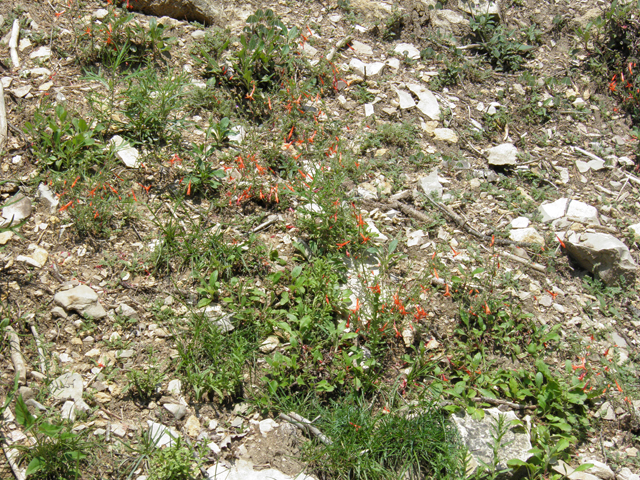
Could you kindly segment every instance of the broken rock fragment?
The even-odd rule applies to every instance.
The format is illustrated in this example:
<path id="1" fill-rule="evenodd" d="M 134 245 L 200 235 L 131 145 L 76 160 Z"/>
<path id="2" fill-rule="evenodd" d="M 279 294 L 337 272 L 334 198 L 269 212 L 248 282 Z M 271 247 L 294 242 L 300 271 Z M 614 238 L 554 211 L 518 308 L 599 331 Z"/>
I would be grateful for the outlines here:
<path id="1" fill-rule="evenodd" d="M 488 154 L 488 161 L 489 165 L 498 166 L 515 166 L 517 162 L 517 156 L 518 150 L 513 144 L 505 143 L 489 149 Z"/>
<path id="2" fill-rule="evenodd" d="M 419 184 L 427 195 L 432 195 L 439 199 L 443 197 L 442 196 L 444 191 L 443 185 L 440 183 L 437 169 L 436 169 L 427 176 L 423 177 L 419 180 Z"/>
<path id="3" fill-rule="evenodd" d="M 407 55 L 408 58 L 414 60 L 420 59 L 420 52 L 414 45 L 407 43 L 400 43 L 395 47 L 394 52 L 400 55 Z"/>
<path id="4" fill-rule="evenodd" d="M 381 62 L 365 63 L 355 58 L 350 61 L 349 65 L 352 69 L 360 75 L 364 77 L 373 77 L 379 75 L 385 66 L 385 64 Z"/>
<path id="5" fill-rule="evenodd" d="M 603 233 L 580 233 L 572 232 L 565 240 L 567 252 L 573 258 L 585 269 L 597 274 L 608 285 L 612 285 L 619 281 L 622 276 L 628 284 L 634 284 L 637 269 L 637 265 L 631 256 L 628 247 L 621 241 L 612 235 Z"/>
<path id="6" fill-rule="evenodd" d="M 567 199 L 569 198 L 562 198 L 550 203 L 546 203 L 539 206 L 538 210 L 542 216 L 542 222 L 547 223 L 566 216 L 568 220 L 591 224 L 599 224 L 598 213 L 596 208 L 583 202 Z"/>
<path id="7" fill-rule="evenodd" d="M 5 226 L 12 225 L 14 226 L 24 219 L 29 217 L 32 212 L 32 205 L 31 200 L 20 193 L 18 193 L 7 201 L 2 210 L 2 216 L 5 220 L 0 221 L 0 227 Z"/>
<path id="8" fill-rule="evenodd" d="M 432 120 L 436 121 L 440 119 L 440 107 L 436 96 L 429 90 L 418 84 L 406 84 L 407 88 L 418 97 L 419 101 L 417 107 L 422 113 Z"/>
<path id="9" fill-rule="evenodd" d="M 139 154 L 138 150 L 128 145 L 126 141 L 120 136 L 117 135 L 111 138 L 111 143 L 114 147 L 116 151 L 115 153 L 118 158 L 129 168 L 138 168 L 141 162 L 139 158 Z"/>
<path id="10" fill-rule="evenodd" d="M 54 301 L 66 310 L 74 310 L 81 314 L 85 318 L 101 319 L 108 315 L 98 300 L 98 294 L 89 287 L 85 285 L 80 285 L 69 290 L 56 293 L 54 297 Z"/>
<path id="11" fill-rule="evenodd" d="M 159 17 L 166 16 L 179 20 L 186 21 L 196 21 L 206 25 L 211 25 L 223 21 L 223 13 L 222 6 L 219 2 L 212 0 L 131 0 L 129 3 L 132 9 L 140 11 L 149 15 L 154 15 Z"/>
<path id="12" fill-rule="evenodd" d="M 452 418 L 462 439 L 469 451 L 470 459 L 468 469 L 469 473 L 475 472 L 481 465 L 493 465 L 494 459 L 494 439 L 492 435 L 501 416 L 504 416 L 504 424 L 509 427 L 503 438 L 497 454 L 496 464 L 499 470 L 504 469 L 508 461 L 515 459 L 526 462 L 531 455 L 529 451 L 532 447 L 528 432 L 524 427 L 513 426 L 512 422 L 519 419 L 513 411 L 502 412 L 498 408 L 484 409 L 485 414 L 483 420 L 477 420 L 464 412 L 452 415 Z"/>
<path id="13" fill-rule="evenodd" d="M 531 227 L 523 228 L 512 229 L 510 232 L 510 239 L 517 242 L 520 242 L 536 244 L 544 246 L 545 242 L 544 238 L 535 228 Z"/>
<path id="14" fill-rule="evenodd" d="M 81 401 L 83 392 L 83 381 L 82 376 L 78 373 L 65 373 L 52 382 L 51 393 L 54 398 L 61 400 L 68 400 Z"/>

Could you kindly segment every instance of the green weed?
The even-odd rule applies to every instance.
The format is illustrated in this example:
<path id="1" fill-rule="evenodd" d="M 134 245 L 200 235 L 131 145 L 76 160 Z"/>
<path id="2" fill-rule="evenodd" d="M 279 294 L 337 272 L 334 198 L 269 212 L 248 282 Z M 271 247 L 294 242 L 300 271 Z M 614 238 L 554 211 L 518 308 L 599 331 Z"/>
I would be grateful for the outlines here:
<path id="1" fill-rule="evenodd" d="M 22 449 L 22 458 L 28 463 L 26 475 L 45 480 L 77 480 L 81 474 L 80 466 L 85 464 L 86 460 L 93 445 L 84 438 L 83 434 L 74 433 L 67 425 L 57 425 L 37 419 L 29 412 L 22 398 L 18 397 L 16 401 L 16 421 L 31 435 L 35 438 L 36 444 L 30 447 Z"/>
<path id="2" fill-rule="evenodd" d="M 180 437 L 177 438 L 176 444 L 158 451 L 151 459 L 149 463 L 149 480 L 191 480 L 197 473 L 193 465 L 194 461 L 190 449 L 182 444 Z"/>
<path id="3" fill-rule="evenodd" d="M 74 117 L 64 105 L 57 105 L 54 109 L 53 115 L 49 114 L 49 103 L 34 113 L 33 122 L 25 122 L 25 132 L 33 137 L 33 148 L 38 160 L 38 166 L 42 170 L 49 168 L 60 171 L 72 168 L 84 168 L 91 162 L 102 163 L 106 157 L 97 146 L 96 137 L 101 133 L 101 125 L 91 128 L 90 123 L 79 117 Z"/>
<path id="4" fill-rule="evenodd" d="M 488 15 L 479 15 L 471 19 L 470 26 L 472 31 L 480 45 L 480 49 L 497 71 L 503 71 L 508 72 L 520 70 L 534 47 L 520 42 L 516 38 L 516 30 L 507 30 L 505 26 L 498 24 L 492 16 Z"/>
<path id="5" fill-rule="evenodd" d="M 434 404 L 424 401 L 412 412 L 395 411 L 386 414 L 382 411 L 374 411 L 362 398 L 352 397 L 339 402 L 334 402 L 313 412 L 321 415 L 317 427 L 331 439 L 331 445 L 312 446 L 306 450 L 306 457 L 321 478 L 361 478 L 378 479 L 401 478 L 437 478 L 448 479 L 464 477 L 464 459 L 466 452 L 460 445 L 454 428 L 446 417 Z"/>

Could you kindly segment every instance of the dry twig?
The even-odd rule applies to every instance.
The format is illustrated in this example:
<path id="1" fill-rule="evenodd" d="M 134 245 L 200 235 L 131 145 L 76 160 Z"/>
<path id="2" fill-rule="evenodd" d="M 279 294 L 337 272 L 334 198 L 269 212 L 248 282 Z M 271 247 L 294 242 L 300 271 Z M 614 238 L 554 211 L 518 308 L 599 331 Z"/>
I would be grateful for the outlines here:
<path id="1" fill-rule="evenodd" d="M 46 374 L 46 365 L 44 353 L 39 335 L 34 324 L 30 324 L 30 328 L 34 337 L 37 348 L 39 358 L 40 368 L 41 373 Z"/>
<path id="2" fill-rule="evenodd" d="M 4 90 L 2 85 L 0 82 L 0 152 L 3 151 L 7 141 L 8 135 L 8 126 L 7 122 L 6 109 L 4 95 Z"/>
<path id="3" fill-rule="evenodd" d="M 14 448 L 11 448 L 4 435 L 5 434 L 0 434 L 0 439 L 2 443 L 2 448 L 4 452 L 10 467 L 14 474 L 16 480 L 25 480 L 26 478 L 24 472 L 19 467 L 17 462 L 17 458 L 19 454 L 18 450 Z"/>
<path id="4" fill-rule="evenodd" d="M 9 341 L 11 353 L 11 359 L 13 363 L 15 371 L 18 376 L 19 382 L 22 385 L 26 385 L 26 367 L 20 347 L 20 343 L 19 336 L 11 326 L 7 326 L 5 329 L 9 338 Z"/>
<path id="5" fill-rule="evenodd" d="M 327 445 L 331 445 L 332 441 L 326 436 L 317 428 L 313 426 L 311 421 L 291 411 L 288 415 L 280 413 L 279 417 L 290 423 L 295 425 L 313 435 L 317 437 L 323 444 Z"/>
<path id="6" fill-rule="evenodd" d="M 478 403 L 487 403 L 493 405 L 500 406 L 504 405 L 517 410 L 535 410 L 537 406 L 529 405 L 522 405 L 512 402 L 506 400 L 489 398 L 490 397 L 475 397 L 471 399 Z"/>
<path id="7" fill-rule="evenodd" d="M 17 51 L 18 44 L 18 40 L 20 28 L 19 20 L 15 19 L 13 23 L 12 30 L 9 42 L 9 47 L 12 66 L 14 69 L 18 69 L 20 66 L 20 62 L 19 57 Z"/>
<path id="8" fill-rule="evenodd" d="M 505 252 L 500 254 L 509 259 L 526 265 L 531 268 L 540 272 L 545 273 L 546 271 L 546 266 L 536 263 L 530 261 L 521 257 Z"/>

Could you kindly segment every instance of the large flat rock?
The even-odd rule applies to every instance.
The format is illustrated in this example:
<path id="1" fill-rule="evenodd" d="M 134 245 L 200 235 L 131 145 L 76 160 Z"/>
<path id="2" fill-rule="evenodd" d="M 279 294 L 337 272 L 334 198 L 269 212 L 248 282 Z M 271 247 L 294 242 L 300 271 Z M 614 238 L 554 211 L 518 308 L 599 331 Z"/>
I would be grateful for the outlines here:
<path id="1" fill-rule="evenodd" d="M 179 20 L 186 21 L 196 21 L 205 25 L 220 24 L 223 20 L 223 12 L 221 2 L 212 0 L 130 0 L 130 4 L 133 10 L 140 11 L 146 14 L 154 15 L 159 17 L 166 16 Z"/>
<path id="2" fill-rule="evenodd" d="M 470 457 L 468 472 L 473 472 L 483 465 L 492 465 L 494 458 L 493 448 L 496 426 L 500 416 L 504 416 L 504 427 L 508 430 L 502 439 L 498 454 L 497 465 L 499 470 L 505 469 L 508 460 L 517 459 L 526 462 L 531 455 L 529 451 L 532 447 L 529 435 L 525 428 L 520 426 L 512 426 L 511 422 L 519 419 L 513 411 L 502 412 L 497 407 L 484 410 L 485 414 L 483 420 L 477 420 L 464 412 L 454 414 L 452 418 L 458 430 L 461 439 L 468 449 Z"/>
<path id="3" fill-rule="evenodd" d="M 573 232 L 566 238 L 565 243 L 568 254 L 578 262 L 585 269 L 598 274 L 606 284 L 612 285 L 619 281 L 622 276 L 629 285 L 634 283 L 637 270 L 637 265 L 631 256 L 628 247 L 621 241 L 612 235 L 604 233 L 577 233 Z"/>
<path id="4" fill-rule="evenodd" d="M 99 302 L 97 294 L 89 287 L 85 285 L 80 285 L 69 290 L 56 293 L 54 297 L 54 301 L 66 310 L 75 310 L 86 318 L 100 319 L 105 317 L 107 313 Z"/>

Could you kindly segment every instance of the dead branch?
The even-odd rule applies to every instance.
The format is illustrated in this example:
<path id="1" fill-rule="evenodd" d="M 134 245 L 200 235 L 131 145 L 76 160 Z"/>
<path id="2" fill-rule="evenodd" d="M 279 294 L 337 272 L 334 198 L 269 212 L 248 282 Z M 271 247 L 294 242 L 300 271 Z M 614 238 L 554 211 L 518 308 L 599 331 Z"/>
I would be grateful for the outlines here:
<path id="1" fill-rule="evenodd" d="M 505 252 L 501 253 L 501 255 L 509 259 L 523 264 L 535 270 L 545 273 L 547 268 L 540 264 L 532 262 L 528 260 L 518 256 Z"/>
<path id="2" fill-rule="evenodd" d="M 26 385 L 26 367 L 20 347 L 20 340 L 18 335 L 11 326 L 7 326 L 5 329 L 9 338 L 9 341 L 11 353 L 11 359 L 13 363 L 15 371 L 18 376 L 19 382 L 22 385 Z"/>
<path id="3" fill-rule="evenodd" d="M 500 406 L 504 405 L 517 410 L 535 410 L 537 406 L 527 405 L 522 405 L 511 402 L 506 400 L 489 398 L 490 397 L 475 397 L 471 399 L 478 403 L 487 403 L 493 405 Z"/>
<path id="4" fill-rule="evenodd" d="M 5 435 L 0 435 L 0 439 L 2 443 L 2 448 L 5 454 L 7 460 L 16 479 L 17 480 L 24 480 L 26 479 L 25 475 L 18 465 L 17 460 L 19 453 L 17 449 L 10 447 L 4 436 Z"/>
<path id="5" fill-rule="evenodd" d="M 525 248 L 532 248 L 534 245 L 530 243 L 513 241 L 508 239 L 499 238 L 495 238 L 491 236 L 485 235 L 468 225 L 467 221 L 454 212 L 448 207 L 435 200 L 428 195 L 425 196 L 429 202 L 448 216 L 461 228 L 476 237 L 487 242 L 493 242 L 493 244 L 502 246 L 509 245 L 514 245 Z"/>
<path id="6" fill-rule="evenodd" d="M 40 368 L 41 373 L 46 374 L 46 365 L 44 353 L 39 335 L 34 324 L 30 324 L 30 328 L 35 340 L 36 345 L 39 358 Z"/>
<path id="7" fill-rule="evenodd" d="M 13 23 L 12 30 L 9 42 L 9 47 L 12 66 L 14 69 L 18 69 L 20 65 L 19 57 L 17 52 L 19 32 L 20 30 L 20 24 L 18 19 L 15 19 Z"/>
<path id="8" fill-rule="evenodd" d="M 8 126 L 7 122 L 6 109 L 4 95 L 4 90 L 2 85 L 0 82 L 0 153 L 4 150 L 7 140 L 8 136 Z"/>
<path id="9" fill-rule="evenodd" d="M 291 411 L 288 415 L 280 413 L 279 417 L 290 423 L 295 425 L 313 435 L 317 437 L 323 444 L 327 445 L 331 445 L 332 441 L 327 437 L 317 428 L 313 426 L 311 421 Z"/>

